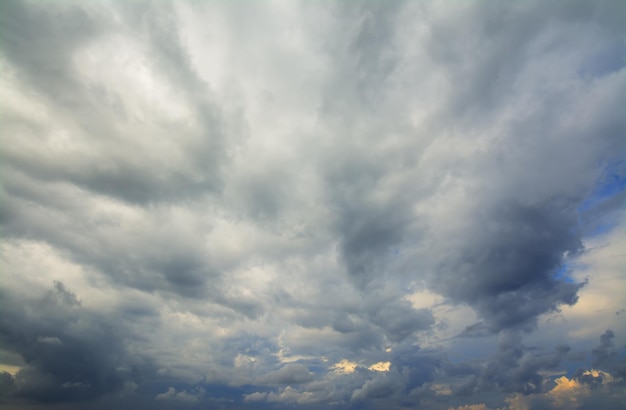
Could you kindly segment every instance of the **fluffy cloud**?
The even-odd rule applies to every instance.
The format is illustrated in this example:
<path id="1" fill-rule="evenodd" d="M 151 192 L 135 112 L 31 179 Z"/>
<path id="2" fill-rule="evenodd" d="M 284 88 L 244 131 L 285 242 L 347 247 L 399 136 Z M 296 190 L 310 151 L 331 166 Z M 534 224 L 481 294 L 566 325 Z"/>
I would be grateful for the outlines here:
<path id="1" fill-rule="evenodd" d="M 512 3 L 467 2 L 315 3 L 274 2 L 258 4 L 220 2 L 54 3 L 12 0 L 0 4 L 2 52 L 1 153 L 0 365 L 3 400 L 10 405 L 110 406 L 136 408 L 295 406 L 398 408 L 402 407 L 523 406 L 584 405 L 603 388 L 618 400 L 626 368 L 621 361 L 623 332 L 616 319 L 626 306 L 602 295 L 624 288 L 622 241 L 626 141 L 624 7 L 617 1 L 594 3 L 576 0 Z M 578 367 L 605 373 L 568 372 L 558 372 Z"/>

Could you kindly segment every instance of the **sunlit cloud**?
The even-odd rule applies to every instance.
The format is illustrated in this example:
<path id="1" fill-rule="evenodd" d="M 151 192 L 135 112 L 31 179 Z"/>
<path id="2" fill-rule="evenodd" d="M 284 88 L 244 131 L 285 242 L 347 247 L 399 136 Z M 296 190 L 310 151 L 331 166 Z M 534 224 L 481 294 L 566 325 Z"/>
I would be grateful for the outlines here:
<path id="1" fill-rule="evenodd" d="M 367 368 L 370 370 L 381 372 L 385 372 L 390 370 L 389 369 L 391 364 L 391 362 L 386 361 L 388 362 L 378 362 L 371 365 Z"/>

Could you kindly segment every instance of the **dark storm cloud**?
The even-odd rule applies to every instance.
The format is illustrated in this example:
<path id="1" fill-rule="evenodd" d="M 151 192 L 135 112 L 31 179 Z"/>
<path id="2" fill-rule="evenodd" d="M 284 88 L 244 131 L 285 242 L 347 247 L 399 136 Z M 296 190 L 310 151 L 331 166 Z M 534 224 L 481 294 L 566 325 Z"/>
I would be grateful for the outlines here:
<path id="1" fill-rule="evenodd" d="M 8 396 L 28 398 L 47 403 L 92 399 L 107 394 L 130 394 L 137 388 L 143 377 L 148 376 L 154 371 L 150 360 L 138 352 L 130 353 L 126 346 L 126 339 L 134 337 L 130 330 L 121 328 L 114 319 L 84 310 L 76 295 L 66 289 L 62 283 L 56 282 L 53 289 L 43 297 L 36 300 L 17 300 L 11 295 L 3 292 L 2 315 L 0 322 L 0 338 L 3 348 L 19 353 L 26 364 L 13 378 L 4 374 L 7 383 Z"/>
<path id="2" fill-rule="evenodd" d="M 560 304 L 575 304 L 577 291 L 582 285 L 564 282 L 554 278 L 555 270 L 560 266 L 564 254 L 580 251 L 580 239 L 572 230 L 575 225 L 574 214 L 569 215 L 556 205 L 536 206 L 531 207 L 513 204 L 492 211 L 486 210 L 485 215 L 472 226 L 467 234 L 472 235 L 473 241 L 463 241 L 459 250 L 461 259 L 455 260 L 452 255 L 439 270 L 435 282 L 437 288 L 450 295 L 453 299 L 463 301 L 476 307 L 487 322 L 488 327 L 494 331 L 531 322 L 540 314 L 557 309 Z"/>

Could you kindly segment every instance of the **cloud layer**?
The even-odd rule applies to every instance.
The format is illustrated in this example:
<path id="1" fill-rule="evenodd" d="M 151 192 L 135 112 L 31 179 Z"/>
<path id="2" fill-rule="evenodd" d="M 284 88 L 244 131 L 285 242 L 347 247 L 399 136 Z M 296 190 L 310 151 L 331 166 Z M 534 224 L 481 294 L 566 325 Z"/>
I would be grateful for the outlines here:
<path id="1" fill-rule="evenodd" d="M 3 403 L 17 408 L 54 404 L 63 408 L 213 408 L 297 406 L 308 408 L 464 408 L 583 406 L 603 388 L 609 409 L 624 398 L 623 293 L 626 289 L 623 248 L 626 133 L 626 9 L 620 1 L 486 2 L 301 3 L 181 2 L 54 3 L 10 0 L 0 4 L 2 153 L 0 365 Z"/>

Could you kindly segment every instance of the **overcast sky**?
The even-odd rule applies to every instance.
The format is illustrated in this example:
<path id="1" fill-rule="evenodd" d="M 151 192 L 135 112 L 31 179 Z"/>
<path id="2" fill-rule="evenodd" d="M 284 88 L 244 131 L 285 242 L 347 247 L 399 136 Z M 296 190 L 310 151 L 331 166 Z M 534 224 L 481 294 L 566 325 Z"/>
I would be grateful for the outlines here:
<path id="1" fill-rule="evenodd" d="M 0 406 L 7 409 L 415 409 L 622 409 L 626 399 L 626 3 L 620 0 L 354 2 L 350 1 L 5 1 L 0 1 L 0 230 Z"/>

